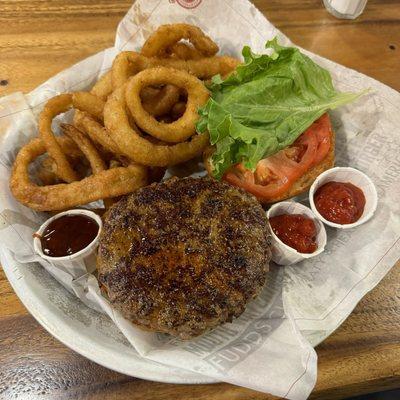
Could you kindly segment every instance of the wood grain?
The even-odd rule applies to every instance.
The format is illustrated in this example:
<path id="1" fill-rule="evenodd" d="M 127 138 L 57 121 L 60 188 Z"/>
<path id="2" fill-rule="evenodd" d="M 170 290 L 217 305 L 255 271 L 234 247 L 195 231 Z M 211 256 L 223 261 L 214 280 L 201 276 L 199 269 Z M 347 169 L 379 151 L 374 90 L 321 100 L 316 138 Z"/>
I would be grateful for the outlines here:
<path id="1" fill-rule="evenodd" d="M 99 366 L 71 351 L 44 331 L 27 312 L 16 296 L 0 268 L 0 399 L 32 398 L 36 396 L 51 399 L 120 399 L 161 400 L 165 399 L 226 400 L 270 400 L 271 396 L 223 383 L 212 385 L 176 385 L 156 383 L 128 377 Z M 87 56 L 112 45 L 117 24 L 131 4 L 131 1 L 79 0 L 65 1 L 0 1 L 0 96 L 15 91 L 28 92 L 56 73 Z M 311 399 L 341 399 L 347 396 L 400 387 L 400 271 L 397 265 L 372 292 L 365 297 L 339 329 L 317 348 L 319 360 L 318 381 Z M 400 91 L 400 8 L 397 0 L 370 0 L 363 15 L 355 21 L 338 20 L 326 12 L 319 0 L 255 0 L 255 4 L 271 21 L 297 44 L 328 58 L 372 76 Z"/>

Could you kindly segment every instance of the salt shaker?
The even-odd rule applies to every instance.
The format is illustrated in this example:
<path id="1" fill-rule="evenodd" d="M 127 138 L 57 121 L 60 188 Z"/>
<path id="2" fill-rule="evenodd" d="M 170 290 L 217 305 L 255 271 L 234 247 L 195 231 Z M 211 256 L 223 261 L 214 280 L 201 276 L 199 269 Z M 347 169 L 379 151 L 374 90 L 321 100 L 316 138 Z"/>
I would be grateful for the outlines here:
<path id="1" fill-rule="evenodd" d="M 366 5 L 367 0 L 322 0 L 327 10 L 333 15 L 338 18 L 345 19 L 354 19 L 358 17 L 363 11 Z"/>

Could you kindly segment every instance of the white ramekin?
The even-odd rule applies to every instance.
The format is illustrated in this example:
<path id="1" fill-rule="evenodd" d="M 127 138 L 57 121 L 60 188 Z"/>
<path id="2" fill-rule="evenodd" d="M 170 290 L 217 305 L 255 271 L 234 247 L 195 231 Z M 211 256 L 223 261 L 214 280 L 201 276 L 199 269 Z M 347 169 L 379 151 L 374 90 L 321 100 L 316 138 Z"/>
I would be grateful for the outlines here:
<path id="1" fill-rule="evenodd" d="M 313 220 L 315 224 L 317 232 L 316 241 L 318 246 L 316 251 L 312 253 L 301 253 L 281 241 L 275 234 L 271 227 L 272 241 L 272 260 L 279 265 L 289 265 L 294 264 L 303 260 L 311 258 L 323 252 L 327 241 L 327 237 L 325 228 L 321 221 L 318 220 L 311 209 L 297 202 L 291 201 L 285 201 L 274 204 L 267 212 L 268 222 L 271 217 L 284 214 L 300 214 Z"/>
<path id="2" fill-rule="evenodd" d="M 41 236 L 48 225 L 48 224 L 64 215 L 84 215 L 95 220 L 99 226 L 99 230 L 96 236 L 88 246 L 78 252 L 71 255 L 60 257 L 53 257 L 43 254 L 40 238 L 35 236 L 33 240 L 34 251 L 41 257 L 52 264 L 62 268 L 66 272 L 76 277 L 82 276 L 84 274 L 93 272 L 96 268 L 96 251 L 102 226 L 102 220 L 97 214 L 89 210 L 81 209 L 74 209 L 58 213 L 44 222 L 36 233 Z"/>
<path id="3" fill-rule="evenodd" d="M 341 229 L 348 229 L 356 227 L 368 221 L 373 215 L 377 207 L 378 198 L 376 189 L 373 183 L 369 177 L 357 169 L 349 167 L 335 167 L 324 172 L 318 176 L 312 185 L 309 192 L 309 200 L 311 208 L 318 219 L 328 226 Z M 318 211 L 314 202 L 314 195 L 318 188 L 331 181 L 342 182 L 348 182 L 358 187 L 363 191 L 366 201 L 363 213 L 357 222 L 349 224 L 339 224 L 326 220 Z"/>

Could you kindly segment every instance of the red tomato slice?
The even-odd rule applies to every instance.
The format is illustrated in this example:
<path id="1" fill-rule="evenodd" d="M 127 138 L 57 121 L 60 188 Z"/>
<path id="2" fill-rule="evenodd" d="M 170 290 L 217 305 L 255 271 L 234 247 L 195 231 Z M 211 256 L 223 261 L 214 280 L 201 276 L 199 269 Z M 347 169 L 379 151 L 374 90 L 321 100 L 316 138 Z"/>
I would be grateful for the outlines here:
<path id="1" fill-rule="evenodd" d="M 325 114 L 316 121 L 289 147 L 259 162 L 254 173 L 246 169 L 242 164 L 238 164 L 225 173 L 223 179 L 236 186 L 240 187 L 253 194 L 262 202 L 266 202 L 283 194 L 309 169 L 324 159 L 330 148 L 332 130 L 329 115 Z"/>
<path id="2" fill-rule="evenodd" d="M 318 143 L 318 149 L 316 157 L 313 165 L 317 164 L 323 160 L 329 151 L 331 145 L 332 131 L 332 126 L 328 114 L 325 114 L 313 123 L 314 127 L 313 129 L 317 137 Z"/>

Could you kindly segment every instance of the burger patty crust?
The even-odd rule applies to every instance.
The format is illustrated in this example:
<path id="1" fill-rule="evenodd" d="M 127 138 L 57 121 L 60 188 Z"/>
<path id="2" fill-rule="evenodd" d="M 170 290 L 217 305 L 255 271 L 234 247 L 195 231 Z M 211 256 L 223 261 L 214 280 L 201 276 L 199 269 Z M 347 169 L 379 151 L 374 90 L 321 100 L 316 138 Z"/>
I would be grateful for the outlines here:
<path id="1" fill-rule="evenodd" d="M 111 208 L 107 214 L 101 235 L 97 262 L 99 280 L 107 292 L 111 302 L 127 319 L 144 328 L 154 331 L 167 333 L 187 340 L 242 314 L 248 302 L 259 294 L 265 283 L 270 257 L 270 234 L 265 212 L 253 196 L 240 189 L 208 178 L 173 178 L 165 182 L 153 184 L 125 197 Z"/>

